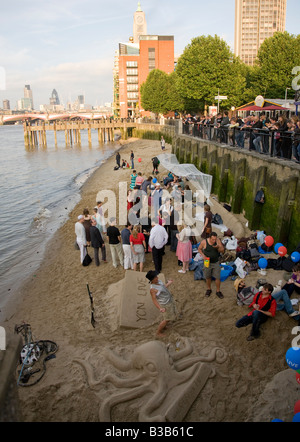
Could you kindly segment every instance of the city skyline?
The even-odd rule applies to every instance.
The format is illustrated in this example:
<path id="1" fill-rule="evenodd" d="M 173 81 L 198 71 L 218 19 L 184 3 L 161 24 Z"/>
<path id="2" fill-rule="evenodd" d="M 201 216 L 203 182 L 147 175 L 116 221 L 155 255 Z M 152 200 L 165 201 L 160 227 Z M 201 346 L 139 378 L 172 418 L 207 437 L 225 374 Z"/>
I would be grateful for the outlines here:
<path id="1" fill-rule="evenodd" d="M 87 0 L 83 3 L 76 0 L 53 0 L 49 11 L 39 2 L 32 0 L 28 5 L 18 0 L 11 4 L 7 4 L 2 9 L 0 20 L 0 73 L 5 72 L 5 83 L 0 81 L 0 108 L 4 99 L 9 99 L 11 109 L 15 109 L 17 101 L 22 98 L 25 85 L 30 85 L 36 110 L 43 104 L 48 104 L 52 90 L 55 88 L 63 105 L 76 100 L 79 95 L 85 95 L 85 103 L 96 107 L 113 100 L 113 75 L 114 55 L 120 42 L 126 42 L 133 34 L 133 16 L 139 1 L 133 0 L 108 3 L 103 1 Z M 146 14 L 148 35 L 174 35 L 175 56 L 179 56 L 194 37 L 202 35 L 220 35 L 234 51 L 234 34 L 235 0 L 222 1 L 215 0 L 212 7 L 206 7 L 207 1 L 198 0 L 196 7 L 188 7 L 178 0 L 166 0 L 162 2 L 155 0 L 141 0 L 141 8 Z M 300 15 L 300 0 L 287 0 L 286 31 L 292 34 L 298 34 L 297 21 Z"/>

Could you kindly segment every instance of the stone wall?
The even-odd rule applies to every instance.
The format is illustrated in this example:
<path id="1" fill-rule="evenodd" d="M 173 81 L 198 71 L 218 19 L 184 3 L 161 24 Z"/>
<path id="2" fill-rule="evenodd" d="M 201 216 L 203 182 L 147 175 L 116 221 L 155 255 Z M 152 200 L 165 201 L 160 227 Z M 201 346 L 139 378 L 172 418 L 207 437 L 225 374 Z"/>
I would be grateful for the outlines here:
<path id="1" fill-rule="evenodd" d="M 243 213 L 249 221 L 250 230 L 263 230 L 274 238 L 275 242 L 280 242 L 287 247 L 290 254 L 300 242 L 300 219 L 299 215 L 300 203 L 300 165 L 294 162 L 261 155 L 253 151 L 243 150 L 229 146 L 219 145 L 207 140 L 202 140 L 186 135 L 178 135 L 173 137 L 172 150 L 176 155 L 180 163 L 192 163 L 200 170 L 213 176 L 212 193 L 218 196 L 219 201 L 231 204 L 233 213 Z M 258 189 L 263 189 L 265 196 L 265 204 L 259 204 L 254 201 Z"/>
<path id="2" fill-rule="evenodd" d="M 17 422 L 22 421 L 22 418 L 19 405 L 18 388 L 17 384 L 16 371 L 17 364 L 19 359 L 22 346 L 22 341 L 20 335 L 7 335 L 5 349 L 0 350 L 0 422 Z"/>

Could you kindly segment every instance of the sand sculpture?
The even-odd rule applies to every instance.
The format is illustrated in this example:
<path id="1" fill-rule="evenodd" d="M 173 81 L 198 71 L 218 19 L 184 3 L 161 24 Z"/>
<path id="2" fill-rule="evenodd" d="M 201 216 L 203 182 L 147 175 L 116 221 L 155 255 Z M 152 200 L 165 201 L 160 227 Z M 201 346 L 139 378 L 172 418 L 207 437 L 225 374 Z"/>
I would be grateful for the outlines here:
<path id="1" fill-rule="evenodd" d="M 110 422 L 113 407 L 134 400 L 137 404 L 138 421 L 143 422 L 181 422 L 209 379 L 216 375 L 216 369 L 207 363 L 211 362 L 224 363 L 228 355 L 223 349 L 218 347 L 213 348 L 207 356 L 193 355 L 193 347 L 188 340 L 184 339 L 185 345 L 180 351 L 171 351 L 170 347 L 159 341 L 151 341 L 138 346 L 132 353 L 130 359 L 126 360 L 111 350 L 105 350 L 105 356 L 112 366 L 109 371 L 102 379 L 97 380 L 92 366 L 89 362 L 81 360 L 74 361 L 82 366 L 85 371 L 89 388 L 97 393 L 100 398 L 99 411 L 99 420 L 103 422 Z"/>

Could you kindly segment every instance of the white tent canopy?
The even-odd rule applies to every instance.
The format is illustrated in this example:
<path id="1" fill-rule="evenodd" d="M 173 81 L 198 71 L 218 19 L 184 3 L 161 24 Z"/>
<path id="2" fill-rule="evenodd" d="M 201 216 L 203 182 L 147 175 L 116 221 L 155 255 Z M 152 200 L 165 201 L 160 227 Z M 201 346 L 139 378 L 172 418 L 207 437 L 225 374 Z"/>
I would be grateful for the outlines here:
<path id="1" fill-rule="evenodd" d="M 210 196 L 212 185 L 212 176 L 199 171 L 194 164 L 185 164 L 187 163 L 179 164 L 175 154 L 164 153 L 157 156 L 157 157 L 164 168 L 175 174 L 177 176 L 182 177 L 186 177 L 194 185 L 195 189 L 203 192 L 206 199 L 208 200 Z"/>

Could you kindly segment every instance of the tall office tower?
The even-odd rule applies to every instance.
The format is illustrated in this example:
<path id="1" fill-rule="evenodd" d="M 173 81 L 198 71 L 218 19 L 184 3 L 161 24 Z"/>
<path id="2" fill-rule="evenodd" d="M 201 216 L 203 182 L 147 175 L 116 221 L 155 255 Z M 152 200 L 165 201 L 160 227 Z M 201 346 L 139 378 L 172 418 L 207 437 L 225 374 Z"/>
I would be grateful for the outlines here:
<path id="1" fill-rule="evenodd" d="M 243 62 L 249 65 L 253 65 L 257 55 L 260 46 L 266 38 L 272 37 L 275 32 L 284 32 L 286 20 L 286 4 L 287 0 L 235 0 L 235 32 L 234 51 L 235 55 L 240 57 Z"/>
<path id="2" fill-rule="evenodd" d="M 140 96 L 140 86 L 146 80 L 149 73 L 154 69 L 159 69 L 169 74 L 174 71 L 174 36 L 147 35 L 146 28 L 145 15 L 139 3 L 138 8 L 134 15 L 134 32 L 138 29 L 135 37 L 131 37 L 127 43 L 119 43 L 119 50 L 115 52 L 114 68 L 113 72 L 114 78 L 114 101 L 113 105 L 114 111 L 114 115 L 123 118 L 140 115 L 142 116 L 148 114 L 141 109 Z M 136 28 L 136 24 L 140 21 L 141 28 Z M 143 16 L 143 21 L 137 19 Z"/>
<path id="3" fill-rule="evenodd" d="M 23 106 L 24 109 L 30 110 L 34 109 L 33 102 L 33 98 L 32 91 L 30 87 L 30 85 L 25 85 L 24 90 L 24 102 L 25 104 Z"/>
<path id="4" fill-rule="evenodd" d="M 56 90 L 54 89 L 53 89 L 50 99 L 50 105 L 60 105 L 60 102 L 58 94 Z"/>
<path id="5" fill-rule="evenodd" d="M 10 110 L 10 101 L 8 99 L 4 99 L 3 102 L 3 110 Z"/>

